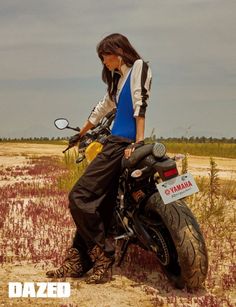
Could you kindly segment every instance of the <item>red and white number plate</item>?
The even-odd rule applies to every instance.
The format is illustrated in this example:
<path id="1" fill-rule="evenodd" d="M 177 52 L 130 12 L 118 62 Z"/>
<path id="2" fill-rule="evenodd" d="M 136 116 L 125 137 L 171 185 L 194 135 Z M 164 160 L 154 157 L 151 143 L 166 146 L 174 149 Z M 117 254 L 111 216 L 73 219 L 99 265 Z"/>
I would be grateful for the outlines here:
<path id="1" fill-rule="evenodd" d="M 161 183 L 157 184 L 157 187 L 160 194 L 164 203 L 167 204 L 169 203 L 185 197 L 193 194 L 199 191 L 199 190 L 195 181 L 193 177 L 190 173 L 185 173 L 187 174 L 184 174 Z"/>

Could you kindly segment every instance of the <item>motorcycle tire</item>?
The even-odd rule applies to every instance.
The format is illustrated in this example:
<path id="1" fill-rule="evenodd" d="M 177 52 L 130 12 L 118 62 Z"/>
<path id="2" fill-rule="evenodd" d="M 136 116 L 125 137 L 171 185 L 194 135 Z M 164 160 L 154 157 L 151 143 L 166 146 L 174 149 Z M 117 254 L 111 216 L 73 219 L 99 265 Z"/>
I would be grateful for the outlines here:
<path id="1" fill-rule="evenodd" d="M 199 226 L 193 214 L 182 199 L 168 204 L 164 204 L 159 194 L 160 193 L 154 193 L 148 200 L 145 209 L 146 216 L 152 219 L 157 219 L 161 220 L 164 226 L 162 230 L 156 225 L 156 230 L 160 232 L 165 241 L 168 248 L 170 262 L 166 265 L 161 265 L 170 281 L 174 283 L 175 287 L 180 288 L 180 289 L 186 287 L 189 289 L 201 288 L 206 278 L 208 269 L 208 256 L 205 242 Z"/>

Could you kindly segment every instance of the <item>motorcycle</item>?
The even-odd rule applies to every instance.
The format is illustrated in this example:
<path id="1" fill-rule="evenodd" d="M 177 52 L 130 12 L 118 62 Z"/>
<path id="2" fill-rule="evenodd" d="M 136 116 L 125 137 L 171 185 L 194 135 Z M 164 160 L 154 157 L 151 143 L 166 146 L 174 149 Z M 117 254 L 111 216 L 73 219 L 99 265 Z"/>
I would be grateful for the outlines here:
<path id="1" fill-rule="evenodd" d="M 185 202 L 186 197 L 198 191 L 197 185 L 190 173 L 179 175 L 176 163 L 178 156 L 171 158 L 166 155 L 166 147 L 161 143 L 157 142 L 153 144 L 145 144 L 137 148 L 128 159 L 122 158 L 122 172 L 119 181 L 119 187 L 111 230 L 115 239 L 121 245 L 117 266 L 121 265 L 130 244 L 136 244 L 145 250 L 153 252 L 169 280 L 178 288 L 186 288 L 191 289 L 201 287 L 207 275 L 208 267 L 208 257 L 206 245 L 197 220 Z M 89 164 L 101 150 L 106 139 L 111 133 L 110 128 L 115 115 L 115 111 L 111 112 L 92 129 L 81 138 L 78 147 L 79 156 L 76 162 L 80 163 L 85 157 Z M 55 126 L 59 129 L 72 129 L 78 132 L 80 128 L 71 128 L 67 119 L 61 118 L 55 120 Z M 68 146 L 63 152 L 65 152 L 72 147 Z"/>

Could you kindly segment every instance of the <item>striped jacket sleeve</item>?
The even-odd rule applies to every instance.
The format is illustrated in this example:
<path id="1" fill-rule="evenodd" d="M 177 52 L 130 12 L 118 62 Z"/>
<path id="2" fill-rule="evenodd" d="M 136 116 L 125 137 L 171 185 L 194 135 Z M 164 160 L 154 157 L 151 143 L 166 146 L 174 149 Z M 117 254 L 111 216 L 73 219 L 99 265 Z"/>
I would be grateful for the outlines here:
<path id="1" fill-rule="evenodd" d="M 101 101 L 99 101 L 90 114 L 88 118 L 89 122 L 96 126 L 101 119 L 107 114 L 115 108 L 115 103 L 110 99 L 108 94 L 107 93 Z"/>
<path id="2" fill-rule="evenodd" d="M 151 70 L 147 63 L 140 59 L 136 61 L 135 62 L 133 66 L 131 78 L 131 86 L 133 103 L 134 111 L 134 117 L 145 117 L 146 108 L 150 93 L 152 76 Z"/>

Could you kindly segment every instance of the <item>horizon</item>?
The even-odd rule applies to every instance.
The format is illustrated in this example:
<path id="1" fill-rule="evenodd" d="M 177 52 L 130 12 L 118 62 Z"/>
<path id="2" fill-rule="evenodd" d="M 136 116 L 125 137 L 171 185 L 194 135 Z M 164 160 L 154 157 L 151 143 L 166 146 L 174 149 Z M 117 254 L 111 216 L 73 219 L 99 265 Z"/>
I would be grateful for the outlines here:
<path id="1" fill-rule="evenodd" d="M 230 138 L 224 137 L 219 138 L 202 136 L 201 137 L 195 136 L 183 137 L 185 136 L 179 137 L 165 137 L 161 136 L 157 138 L 154 133 L 154 135 L 152 136 L 146 136 L 144 140 L 151 139 L 154 141 L 163 140 L 180 140 L 184 141 L 186 140 L 191 142 L 192 141 L 197 141 L 200 143 L 211 142 L 218 141 L 222 142 L 225 141 L 228 143 L 234 143 L 236 142 L 236 138 L 234 137 L 228 137 Z M 65 137 L 55 136 L 49 137 L 45 136 L 41 136 L 39 137 L 30 137 L 26 138 L 22 137 L 16 138 L 1 138 L 0 136 L 0 142 L 4 142 L 19 141 L 19 142 L 24 141 L 59 141 L 66 140 L 71 136 Z M 203 141 L 204 139 L 204 142 L 200 142 Z"/>

